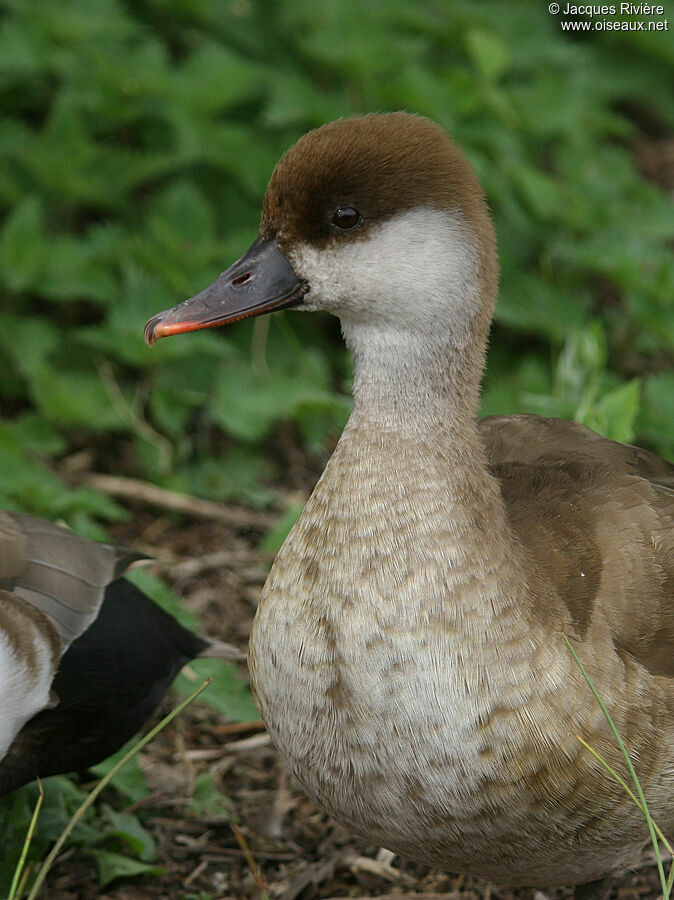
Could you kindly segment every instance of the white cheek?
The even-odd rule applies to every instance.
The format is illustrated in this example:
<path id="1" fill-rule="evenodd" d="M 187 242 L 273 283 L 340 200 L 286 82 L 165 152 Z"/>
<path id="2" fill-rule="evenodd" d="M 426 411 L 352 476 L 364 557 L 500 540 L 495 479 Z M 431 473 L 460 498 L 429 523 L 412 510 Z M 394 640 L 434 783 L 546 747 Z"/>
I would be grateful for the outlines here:
<path id="1" fill-rule="evenodd" d="M 305 309 L 326 309 L 339 316 L 343 323 L 393 325 L 398 329 L 435 327 L 444 322 L 450 327 L 472 317 L 479 307 L 477 284 L 478 258 L 469 227 L 460 213 L 426 208 L 416 208 L 393 217 L 371 231 L 366 239 L 344 237 L 342 243 L 320 250 L 309 244 L 297 245 L 289 255 L 295 269 L 309 282 L 310 290 L 305 299 Z"/>

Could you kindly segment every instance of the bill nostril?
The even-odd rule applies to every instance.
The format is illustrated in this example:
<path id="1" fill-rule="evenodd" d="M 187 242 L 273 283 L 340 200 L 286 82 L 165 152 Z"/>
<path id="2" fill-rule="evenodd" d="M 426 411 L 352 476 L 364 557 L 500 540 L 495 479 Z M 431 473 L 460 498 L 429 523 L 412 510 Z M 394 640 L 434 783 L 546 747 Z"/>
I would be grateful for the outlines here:
<path id="1" fill-rule="evenodd" d="M 232 280 L 232 286 L 240 286 L 244 284 L 249 281 L 251 277 L 251 273 L 246 273 Z"/>

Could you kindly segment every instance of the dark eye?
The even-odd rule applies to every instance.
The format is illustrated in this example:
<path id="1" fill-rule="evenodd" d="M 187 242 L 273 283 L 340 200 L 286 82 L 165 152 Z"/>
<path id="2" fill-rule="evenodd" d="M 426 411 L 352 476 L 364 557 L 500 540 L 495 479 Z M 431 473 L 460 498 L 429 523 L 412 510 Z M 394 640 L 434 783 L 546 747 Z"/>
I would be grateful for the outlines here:
<path id="1" fill-rule="evenodd" d="M 332 220 L 333 224 L 342 230 L 349 230 L 357 226 L 361 221 L 361 215 L 354 207 L 344 207 L 336 209 Z"/>

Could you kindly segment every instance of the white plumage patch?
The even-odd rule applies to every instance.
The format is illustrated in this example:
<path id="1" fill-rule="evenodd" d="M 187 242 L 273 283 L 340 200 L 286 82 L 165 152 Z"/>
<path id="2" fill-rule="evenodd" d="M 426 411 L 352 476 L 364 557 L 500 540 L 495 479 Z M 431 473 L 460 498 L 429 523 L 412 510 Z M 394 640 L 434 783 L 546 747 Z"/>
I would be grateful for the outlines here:
<path id="1" fill-rule="evenodd" d="M 21 621 L 22 652 L 13 647 L 8 634 L 0 631 L 0 709 L 0 761 L 23 725 L 39 711 L 49 705 L 51 685 L 54 675 L 52 646 L 33 621 L 27 617 Z"/>

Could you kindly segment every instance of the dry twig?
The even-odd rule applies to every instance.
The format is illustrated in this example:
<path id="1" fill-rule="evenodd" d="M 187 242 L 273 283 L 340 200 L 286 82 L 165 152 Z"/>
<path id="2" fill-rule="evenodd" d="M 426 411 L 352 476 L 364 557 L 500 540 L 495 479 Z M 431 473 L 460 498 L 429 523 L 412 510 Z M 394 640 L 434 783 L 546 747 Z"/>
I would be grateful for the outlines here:
<path id="1" fill-rule="evenodd" d="M 121 476 L 108 475 L 96 473 L 84 473 L 78 477 L 83 482 L 109 495 L 124 499 L 158 507 L 198 518 L 214 520 L 236 527 L 266 530 L 274 523 L 277 517 L 270 513 L 238 507 L 228 506 L 175 491 L 162 488 L 148 482 Z"/>

